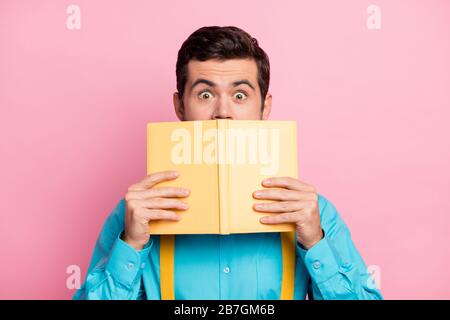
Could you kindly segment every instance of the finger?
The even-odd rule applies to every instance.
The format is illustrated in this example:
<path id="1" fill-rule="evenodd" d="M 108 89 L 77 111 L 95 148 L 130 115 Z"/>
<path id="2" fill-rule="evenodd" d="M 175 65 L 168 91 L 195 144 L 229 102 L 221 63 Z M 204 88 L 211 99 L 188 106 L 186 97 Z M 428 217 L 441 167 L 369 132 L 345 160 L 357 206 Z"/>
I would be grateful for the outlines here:
<path id="1" fill-rule="evenodd" d="M 295 223 L 299 222 L 302 218 L 302 214 L 298 212 L 287 212 L 289 213 L 285 213 L 276 215 L 267 216 L 260 218 L 260 222 L 266 224 L 270 224 L 291 223 Z"/>
<path id="2" fill-rule="evenodd" d="M 187 203 L 177 199 L 163 198 L 149 198 L 151 199 L 135 200 L 132 201 L 140 201 L 139 205 L 145 208 L 152 209 L 169 209 L 186 210 L 190 207 Z"/>
<path id="3" fill-rule="evenodd" d="M 273 177 L 271 178 L 267 178 L 262 181 L 262 185 L 266 187 L 280 187 L 293 190 L 297 190 L 311 192 L 315 192 L 315 187 L 311 185 L 305 183 L 297 179 L 290 177 Z"/>
<path id="4" fill-rule="evenodd" d="M 274 202 L 258 203 L 253 206 L 254 209 L 259 212 L 270 212 L 274 213 L 291 212 L 300 210 L 306 208 L 310 207 L 312 204 L 308 201 L 282 201 L 278 202 Z"/>
<path id="5" fill-rule="evenodd" d="M 163 181 L 173 180 L 177 178 L 179 176 L 179 172 L 177 171 L 170 170 L 168 171 L 163 171 L 154 173 L 147 176 L 141 181 L 133 185 L 128 188 L 128 191 L 141 191 L 150 188 Z"/>
<path id="6" fill-rule="evenodd" d="M 316 200 L 316 194 L 311 192 L 307 192 L 294 190 L 282 189 L 261 189 L 263 190 L 258 190 L 253 193 L 253 195 L 256 199 L 275 200 L 289 201 L 308 200 Z"/>
<path id="7" fill-rule="evenodd" d="M 188 189 L 176 187 L 156 187 L 140 191 L 129 191 L 126 196 L 126 200 L 133 200 L 137 199 L 138 200 L 158 197 L 171 198 L 171 197 L 175 198 L 179 198 L 186 197 L 190 194 L 190 190 Z"/>
<path id="8" fill-rule="evenodd" d="M 151 209 L 143 208 L 142 214 L 144 219 L 148 221 L 155 220 L 174 220 L 176 221 L 181 220 L 181 216 L 175 212 L 174 211 L 157 209 Z"/>

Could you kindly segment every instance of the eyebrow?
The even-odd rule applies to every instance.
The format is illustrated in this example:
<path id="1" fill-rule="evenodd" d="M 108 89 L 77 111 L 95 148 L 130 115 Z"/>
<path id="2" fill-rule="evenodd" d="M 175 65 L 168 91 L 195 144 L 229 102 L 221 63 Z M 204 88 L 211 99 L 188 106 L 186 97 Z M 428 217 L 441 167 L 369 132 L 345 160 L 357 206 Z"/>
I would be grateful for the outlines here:
<path id="1" fill-rule="evenodd" d="M 200 78 L 201 79 L 197 79 L 192 85 L 190 89 L 193 90 L 193 88 L 199 84 L 205 84 L 211 87 L 216 87 L 217 85 L 217 84 L 211 81 L 206 79 Z M 242 84 L 248 85 L 252 90 L 255 90 L 254 86 L 246 79 L 241 79 L 243 80 L 239 80 L 232 82 L 232 86 L 234 87 L 238 86 Z"/>

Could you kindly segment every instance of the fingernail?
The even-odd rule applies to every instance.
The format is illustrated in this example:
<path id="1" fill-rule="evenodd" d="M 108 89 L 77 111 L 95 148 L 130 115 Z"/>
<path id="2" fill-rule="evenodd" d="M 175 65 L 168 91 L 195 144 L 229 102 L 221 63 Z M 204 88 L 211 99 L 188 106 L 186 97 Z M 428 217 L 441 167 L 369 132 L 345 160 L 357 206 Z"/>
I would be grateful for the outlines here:
<path id="1" fill-rule="evenodd" d="M 254 192 L 254 196 L 257 197 L 259 197 L 263 194 L 259 191 L 255 191 L 257 192 Z"/>
<path id="2" fill-rule="evenodd" d="M 264 179 L 264 184 L 268 185 L 271 184 L 272 181 L 270 179 L 266 179 L 265 181 Z"/>
<path id="3" fill-rule="evenodd" d="M 256 204 L 255 207 L 256 209 L 260 209 L 264 206 L 261 204 Z"/>
<path id="4" fill-rule="evenodd" d="M 264 217 L 260 218 L 260 221 L 263 222 L 267 222 L 267 217 Z"/>
<path id="5" fill-rule="evenodd" d="M 183 189 L 182 192 L 183 195 L 188 195 L 189 194 L 189 190 L 185 189 Z"/>

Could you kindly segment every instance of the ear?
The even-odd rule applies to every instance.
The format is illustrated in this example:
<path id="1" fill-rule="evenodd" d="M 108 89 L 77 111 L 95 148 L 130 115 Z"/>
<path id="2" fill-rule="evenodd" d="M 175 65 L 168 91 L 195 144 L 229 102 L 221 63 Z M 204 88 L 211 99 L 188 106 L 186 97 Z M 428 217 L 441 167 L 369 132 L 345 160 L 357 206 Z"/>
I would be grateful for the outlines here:
<path id="1" fill-rule="evenodd" d="M 271 111 L 272 103 L 272 95 L 269 93 L 268 92 L 264 101 L 264 106 L 261 117 L 261 120 L 268 120 Z"/>
<path id="2" fill-rule="evenodd" d="M 182 100 L 180 97 L 178 92 L 175 92 L 173 95 L 173 102 L 175 111 L 177 116 L 180 121 L 184 121 L 184 106 Z"/>

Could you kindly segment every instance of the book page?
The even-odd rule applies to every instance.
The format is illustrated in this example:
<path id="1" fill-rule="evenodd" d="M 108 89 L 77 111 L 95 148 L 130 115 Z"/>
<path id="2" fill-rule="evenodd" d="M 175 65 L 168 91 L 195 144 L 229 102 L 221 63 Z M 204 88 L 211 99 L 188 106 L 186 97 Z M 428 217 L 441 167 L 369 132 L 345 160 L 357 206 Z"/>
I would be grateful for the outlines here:
<path id="1" fill-rule="evenodd" d="M 153 221 L 149 223 L 150 234 L 219 234 L 218 168 L 214 153 L 216 149 L 216 121 L 210 121 L 194 121 L 151 123 L 147 124 L 147 173 L 169 170 L 177 170 L 181 173 L 177 179 L 158 184 L 158 186 L 176 186 L 190 189 L 191 193 L 187 198 L 179 198 L 188 203 L 190 207 L 187 211 L 177 211 L 183 218 L 179 221 Z"/>
<path id="2" fill-rule="evenodd" d="M 228 168 L 228 195 L 229 233 L 238 233 L 270 232 L 291 231 L 295 230 L 295 224 L 265 225 L 258 221 L 261 217 L 278 213 L 263 213 L 253 210 L 253 204 L 260 202 L 271 202 L 267 200 L 260 200 L 253 198 L 253 191 L 266 188 L 261 185 L 262 180 L 269 177 L 279 177 L 284 176 L 297 177 L 297 138 L 296 123 L 292 121 L 257 121 L 228 120 L 228 132 L 226 138 L 226 161 Z"/>

